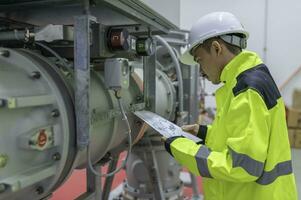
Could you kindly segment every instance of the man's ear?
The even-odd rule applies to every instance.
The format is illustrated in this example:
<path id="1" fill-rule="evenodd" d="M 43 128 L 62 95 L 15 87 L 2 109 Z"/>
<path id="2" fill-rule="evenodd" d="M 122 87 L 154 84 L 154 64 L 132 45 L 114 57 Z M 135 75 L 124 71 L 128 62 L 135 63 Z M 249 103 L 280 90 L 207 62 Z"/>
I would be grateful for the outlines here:
<path id="1" fill-rule="evenodd" d="M 217 41 L 213 41 L 211 46 L 211 50 L 218 56 L 221 55 L 222 51 L 222 49 L 221 44 Z"/>

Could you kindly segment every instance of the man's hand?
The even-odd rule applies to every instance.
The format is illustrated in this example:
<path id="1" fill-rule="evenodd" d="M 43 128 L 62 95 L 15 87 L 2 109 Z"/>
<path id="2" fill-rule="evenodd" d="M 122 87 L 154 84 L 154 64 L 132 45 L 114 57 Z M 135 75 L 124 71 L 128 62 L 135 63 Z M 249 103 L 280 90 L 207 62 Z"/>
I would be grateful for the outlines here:
<path id="1" fill-rule="evenodd" d="M 199 128 L 199 125 L 197 124 L 193 124 L 189 125 L 185 125 L 181 127 L 183 131 L 190 133 L 191 133 L 191 134 L 196 136 L 198 132 Z"/>

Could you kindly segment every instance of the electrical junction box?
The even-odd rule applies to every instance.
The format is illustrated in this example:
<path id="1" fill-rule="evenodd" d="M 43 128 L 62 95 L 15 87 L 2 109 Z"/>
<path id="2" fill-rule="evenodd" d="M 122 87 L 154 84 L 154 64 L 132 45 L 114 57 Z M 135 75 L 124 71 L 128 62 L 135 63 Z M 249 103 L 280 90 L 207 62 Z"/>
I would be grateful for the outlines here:
<path id="1" fill-rule="evenodd" d="M 128 89 L 129 85 L 129 78 L 130 74 L 129 63 L 127 59 L 119 58 L 112 58 L 110 59 L 106 59 L 104 64 L 105 66 L 105 82 L 107 89 L 117 90 L 124 89 Z"/>

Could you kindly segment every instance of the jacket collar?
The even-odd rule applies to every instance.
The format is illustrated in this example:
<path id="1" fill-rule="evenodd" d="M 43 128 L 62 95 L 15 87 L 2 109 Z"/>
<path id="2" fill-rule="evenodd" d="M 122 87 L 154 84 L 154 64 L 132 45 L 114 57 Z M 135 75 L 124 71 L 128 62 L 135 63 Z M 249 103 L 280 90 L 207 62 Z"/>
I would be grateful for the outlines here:
<path id="1" fill-rule="evenodd" d="M 220 82 L 230 83 L 234 79 L 241 73 L 246 70 L 262 63 L 262 61 L 259 57 L 255 52 L 247 51 L 242 51 L 242 52 L 233 58 L 224 68 L 221 74 L 220 80 L 222 81 Z"/>

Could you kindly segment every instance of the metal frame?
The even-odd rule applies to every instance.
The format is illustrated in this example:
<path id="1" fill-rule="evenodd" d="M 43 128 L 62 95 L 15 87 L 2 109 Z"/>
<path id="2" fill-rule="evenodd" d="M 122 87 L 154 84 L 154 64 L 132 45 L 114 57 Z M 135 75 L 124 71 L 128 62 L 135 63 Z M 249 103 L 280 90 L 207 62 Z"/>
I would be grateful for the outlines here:
<path id="1" fill-rule="evenodd" d="M 102 1 L 114 7 L 114 9 L 118 9 L 125 15 L 135 19 L 135 21 L 147 23 L 149 26 L 154 27 L 166 33 L 170 30 L 179 30 L 179 28 L 175 25 L 169 21 L 167 20 L 161 15 L 140 1 L 138 0 L 120 0 L 116 1 L 108 0 L 104 0 Z"/>
<path id="2" fill-rule="evenodd" d="M 152 111 L 152 112 L 156 112 L 156 65 L 156 51 L 154 51 L 152 55 L 147 57 L 143 57 L 143 65 L 144 69 L 143 71 L 144 93 L 144 99 L 146 103 L 146 109 Z M 151 150 L 152 156 L 152 160 L 151 158 L 148 162 L 148 172 L 154 184 L 154 199 L 164 199 L 164 195 L 161 181 L 160 176 L 158 169 L 158 165 L 155 154 L 153 150 Z M 156 43 L 157 42 L 153 41 L 153 46 L 156 47 Z M 149 144 L 151 147 L 151 142 L 149 138 L 148 137 Z"/>
<path id="3" fill-rule="evenodd" d="M 74 64 L 75 78 L 75 110 L 77 126 L 77 146 L 79 150 L 83 150 L 87 147 L 89 142 L 90 124 L 90 106 L 89 108 L 90 100 L 89 94 L 90 90 L 90 27 L 91 23 L 96 22 L 95 18 L 89 15 L 84 15 L 75 17 L 75 29 L 74 54 L 75 60 Z"/>
<path id="4" fill-rule="evenodd" d="M 152 84 L 155 83 L 156 83 L 156 53 L 154 50 L 154 52 L 151 56 L 145 57 L 143 59 L 143 64 L 144 68 L 143 70 L 144 94 L 144 98 L 146 105 L 146 109 L 151 111 L 155 112 L 156 106 L 156 84 Z M 154 41 L 153 45 L 156 46 L 156 44 Z"/>
<path id="5" fill-rule="evenodd" d="M 91 24 L 96 22 L 96 18 L 90 15 L 89 14 L 89 8 L 85 6 L 86 15 L 76 16 L 74 26 L 75 30 L 74 53 L 74 61 L 75 83 L 75 108 L 76 122 L 77 146 L 78 150 L 82 151 L 89 148 L 90 132 L 91 125 L 90 102 L 90 40 L 90 36 Z M 76 199 L 78 200 L 101 199 L 102 195 L 101 186 L 101 178 L 97 177 L 87 166 L 86 172 L 87 176 L 87 191 Z M 100 166 L 96 166 L 94 170 L 100 171 Z"/>
<path id="6" fill-rule="evenodd" d="M 138 22 L 152 29 L 150 31 L 159 31 L 167 34 L 169 30 L 179 30 L 179 28 L 171 22 L 139 0 L 94 0 L 93 2 L 95 6 L 91 7 L 91 11 L 96 17 L 98 12 L 105 12 L 109 10 L 116 11 L 113 13 L 119 14 L 119 18 L 121 22 L 126 18 L 133 22 Z M 20 1 L 18 2 L 8 2 L 0 3 L 0 11 L 3 11 L 9 13 L 12 11 L 18 10 L 18 13 L 21 14 L 20 16 L 14 14 L 13 18 L 17 17 L 15 20 L 19 21 L 20 19 L 22 21 L 22 13 L 26 11 L 27 17 L 28 15 L 28 10 L 35 11 L 40 9 L 38 8 L 44 8 L 48 5 L 47 10 L 50 14 L 57 10 L 59 7 L 63 7 L 67 5 L 68 11 L 80 6 L 82 1 L 80 0 L 36 0 L 29 2 L 24 2 Z M 29 13 L 31 17 L 33 13 Z M 71 4 L 74 7 L 70 7 Z M 102 10 L 99 8 L 104 8 Z M 38 20 L 36 18 L 35 22 Z"/>
<path id="7" fill-rule="evenodd" d="M 81 195 L 77 198 L 75 199 L 78 200 L 102 200 L 101 180 L 101 178 L 94 175 L 91 171 L 87 169 L 86 173 L 87 175 L 87 191 Z M 95 170 L 100 171 L 101 167 L 96 165 Z"/>

